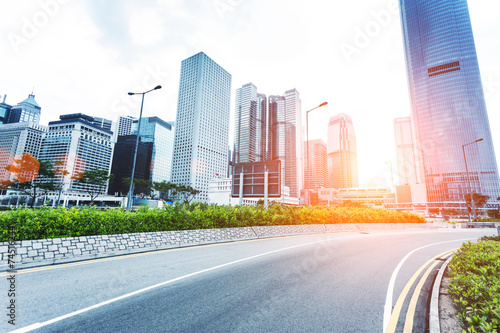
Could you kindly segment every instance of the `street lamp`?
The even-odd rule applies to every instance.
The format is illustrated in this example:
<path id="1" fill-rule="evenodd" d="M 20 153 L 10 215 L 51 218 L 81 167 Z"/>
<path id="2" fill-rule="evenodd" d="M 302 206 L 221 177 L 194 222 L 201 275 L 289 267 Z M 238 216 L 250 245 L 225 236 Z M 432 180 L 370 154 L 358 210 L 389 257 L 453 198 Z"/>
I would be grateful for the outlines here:
<path id="1" fill-rule="evenodd" d="M 466 172 L 467 176 L 469 189 L 470 195 L 471 200 L 472 210 L 474 214 L 474 221 L 478 220 L 477 219 L 476 209 L 474 200 L 473 195 L 468 168 L 465 151 L 465 146 L 473 144 L 483 140 L 483 138 L 471 142 L 463 145 L 462 146 L 463 154 L 466 168 Z M 471 215 L 469 211 L 469 222 L 471 222 Z"/>
<path id="2" fill-rule="evenodd" d="M 132 207 L 133 190 L 134 186 L 133 185 L 136 162 L 138 149 L 140 130 L 142 114 L 143 109 L 144 97 L 145 94 L 150 92 L 154 90 L 161 89 L 161 85 L 159 85 L 154 88 L 148 91 L 140 93 L 137 93 L 129 92 L 128 95 L 136 95 L 140 94 L 142 95 L 142 99 L 140 113 L 138 121 L 138 125 L 136 142 L 134 155 L 133 160 L 133 164 L 132 171 L 130 179 L 130 184 L 127 203 L 127 210 L 130 211 Z"/>
<path id="3" fill-rule="evenodd" d="M 310 205 L 310 179 L 311 173 L 310 169 L 309 152 L 309 147 L 308 126 L 308 113 L 320 107 L 324 106 L 328 104 L 328 102 L 323 102 L 323 103 L 316 107 L 306 112 L 306 135 L 307 139 L 306 146 L 307 169 L 307 204 Z"/>
<path id="4" fill-rule="evenodd" d="M 397 199 L 397 195 L 394 185 L 394 181 L 392 165 L 392 161 L 388 161 L 387 163 L 386 161 L 386 165 L 388 163 L 390 165 L 391 177 L 392 186 L 392 190 L 395 195 L 395 200 L 396 208 L 397 210 L 397 203 L 398 205 Z"/>

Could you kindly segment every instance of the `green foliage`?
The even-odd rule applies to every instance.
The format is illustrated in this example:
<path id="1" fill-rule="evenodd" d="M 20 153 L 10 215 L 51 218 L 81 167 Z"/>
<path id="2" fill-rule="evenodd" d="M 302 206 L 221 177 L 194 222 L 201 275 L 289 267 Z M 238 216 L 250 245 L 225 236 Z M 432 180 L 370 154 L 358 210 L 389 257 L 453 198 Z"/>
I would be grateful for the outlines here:
<path id="1" fill-rule="evenodd" d="M 483 207 L 486 202 L 490 199 L 490 196 L 481 194 L 479 193 L 473 193 L 473 196 L 472 196 L 476 207 L 479 208 Z M 466 194 L 466 202 L 469 206 L 471 203 L 471 196 L 470 194 Z"/>
<path id="2" fill-rule="evenodd" d="M 89 194 L 91 203 L 95 200 L 96 197 L 104 193 L 106 186 L 107 182 L 113 178 L 113 175 L 109 175 L 108 171 L 96 168 L 91 170 L 87 170 L 79 173 L 72 177 L 78 184 L 84 187 L 85 191 Z"/>
<path id="3" fill-rule="evenodd" d="M 467 242 L 462 245 L 450 263 L 449 267 L 452 276 L 450 280 L 449 290 L 453 297 L 458 309 L 458 314 L 465 332 L 498 332 L 500 328 L 500 246 L 499 237 L 494 236 L 492 237 L 483 237 L 480 242 L 476 243 Z"/>
<path id="4" fill-rule="evenodd" d="M 8 241 L 8 230 L 10 226 L 15 226 L 18 240 L 38 239 L 111 234 L 181 230 L 278 225 L 305 224 L 366 223 L 422 223 L 426 220 L 415 214 L 397 212 L 379 209 L 348 207 L 315 207 L 311 206 L 295 207 L 278 204 L 272 204 L 266 209 L 262 206 L 235 206 L 198 203 L 168 205 L 160 209 L 151 209 L 144 207 L 135 213 L 117 209 L 101 210 L 94 207 L 74 208 L 66 209 L 61 207 L 56 209 L 44 207 L 35 210 L 24 207 L 13 208 L 8 211 L 0 211 L 0 229 L 2 233 L 1 241 Z"/>

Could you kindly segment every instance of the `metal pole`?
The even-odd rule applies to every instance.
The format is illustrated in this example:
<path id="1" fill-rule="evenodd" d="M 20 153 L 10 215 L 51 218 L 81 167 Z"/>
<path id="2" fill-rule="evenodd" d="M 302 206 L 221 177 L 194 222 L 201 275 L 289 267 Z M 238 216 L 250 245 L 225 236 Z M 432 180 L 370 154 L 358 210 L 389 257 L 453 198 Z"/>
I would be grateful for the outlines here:
<path id="1" fill-rule="evenodd" d="M 240 174 L 239 195 L 239 206 L 242 206 L 243 204 L 243 184 L 244 174 L 242 171 Z"/>
<path id="2" fill-rule="evenodd" d="M 129 191 L 127 203 L 127 210 L 130 211 L 132 206 L 133 190 L 134 186 L 133 185 L 136 163 L 138 148 L 140 132 L 141 122 L 143 107 L 144 97 L 145 93 L 142 93 L 142 100 L 141 105 L 140 114 L 138 122 L 138 126 L 136 142 L 134 155 L 133 162 L 132 172 L 131 174 Z"/>
<path id="3" fill-rule="evenodd" d="M 268 173 L 267 166 L 265 166 L 264 183 L 264 207 L 267 208 L 268 206 Z"/>
<path id="4" fill-rule="evenodd" d="M 465 151 L 464 147 L 467 145 L 462 145 L 463 154 L 466 168 L 466 172 L 468 181 L 469 190 L 472 207 L 474 207 L 474 203 L 472 191 L 471 185 L 468 168 Z M 472 213 L 468 212 L 469 220 L 469 224 L 471 221 L 471 214 Z"/>
<path id="5" fill-rule="evenodd" d="M 310 178 L 311 174 L 310 170 L 309 151 L 309 146 L 308 127 L 308 115 L 309 111 L 307 112 L 306 113 L 306 146 L 307 170 L 306 174 L 307 178 L 307 205 L 310 205 Z"/>

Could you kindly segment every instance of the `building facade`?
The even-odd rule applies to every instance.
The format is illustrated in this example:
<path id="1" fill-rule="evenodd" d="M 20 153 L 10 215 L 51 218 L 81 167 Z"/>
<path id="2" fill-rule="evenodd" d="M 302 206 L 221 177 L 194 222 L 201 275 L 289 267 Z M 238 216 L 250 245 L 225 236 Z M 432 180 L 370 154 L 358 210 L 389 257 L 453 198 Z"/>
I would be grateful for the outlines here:
<path id="1" fill-rule="evenodd" d="M 9 180 L 11 177 L 10 173 L 5 169 L 5 167 L 12 164 L 14 157 L 25 153 L 29 153 L 38 160 L 43 140 L 48 130 L 47 126 L 45 126 L 32 122 L 23 122 L 21 123 L 13 123 L 0 125 L 0 180 Z"/>
<path id="2" fill-rule="evenodd" d="M 122 136 L 131 135 L 132 131 L 132 127 L 133 123 L 138 119 L 130 116 L 119 116 L 117 124 L 116 135 L 118 136 Z"/>
<path id="3" fill-rule="evenodd" d="M 327 147 L 326 143 L 322 139 L 315 140 L 305 141 L 305 146 L 309 148 L 305 148 L 304 147 L 305 160 L 306 162 L 304 166 L 305 170 L 305 179 L 304 183 L 305 187 L 315 191 L 317 191 L 321 188 L 327 188 L 328 186 L 327 152 Z M 307 156 L 306 149 L 308 149 L 309 153 L 309 169 L 307 162 Z"/>
<path id="4" fill-rule="evenodd" d="M 231 88 L 231 75 L 223 68 L 201 51 L 193 56 L 182 61 L 179 89 L 177 114 L 175 123 L 176 127 L 174 143 L 174 154 L 172 168 L 172 182 L 191 186 L 201 192 L 195 197 L 195 201 L 208 202 L 209 181 L 218 175 L 226 175 L 228 166 L 228 152 Z"/>
<path id="5" fill-rule="evenodd" d="M 141 143 L 152 143 L 151 161 L 149 166 L 150 172 L 149 180 L 153 182 L 171 181 L 171 176 L 174 142 L 175 130 L 172 122 L 166 122 L 157 117 L 147 117 L 145 118 L 141 118 L 140 135 Z M 138 121 L 136 120 L 133 125 L 132 132 L 133 136 L 137 135 Z"/>
<path id="6" fill-rule="evenodd" d="M 28 98 L 14 106 L 10 110 L 8 119 L 8 123 L 29 122 L 40 123 L 41 108 L 35 100 L 35 95 L 30 94 Z"/>
<path id="7" fill-rule="evenodd" d="M 62 179 L 54 179 L 54 181 L 63 184 L 63 191 L 86 193 L 85 188 L 80 185 L 76 182 L 71 180 L 71 177 L 88 170 L 99 169 L 110 172 L 112 156 L 114 145 L 112 140 L 113 132 L 94 124 L 94 118 L 90 116 L 79 113 L 77 114 L 61 115 L 60 120 L 49 122 L 48 131 L 43 141 L 39 161 L 61 161 L 69 174 Z"/>
<path id="8" fill-rule="evenodd" d="M 330 118 L 328 129 L 327 158 L 329 183 L 329 187 L 337 189 L 342 188 L 354 188 L 359 186 L 356 138 L 352 120 L 348 115 L 341 113 Z"/>
<path id="9" fill-rule="evenodd" d="M 411 124 L 411 117 L 394 118 L 394 131 L 396 148 L 397 164 L 397 174 L 400 185 L 415 184 L 421 180 L 417 179 L 417 166 L 415 156 L 415 148 L 413 142 L 413 132 Z"/>
<path id="10" fill-rule="evenodd" d="M 8 123 L 8 119 L 9 117 L 10 111 L 12 108 L 12 106 L 6 103 L 6 99 L 7 95 L 4 95 L 2 99 L 2 102 L 0 102 L 0 124 L 4 124 Z M 0 97 L 1 99 L 1 95 Z"/>
<path id="11" fill-rule="evenodd" d="M 469 191 L 468 176 L 470 176 L 472 191 L 488 195 L 495 201 L 500 192 L 498 172 L 486 108 L 467 2 L 466 0 L 421 1 L 415 0 L 400 0 L 400 6 L 407 74 L 412 114 L 413 133 L 416 150 L 416 158 L 422 162 L 417 170 L 425 181 L 429 202 L 463 201 Z M 467 175 L 462 148 L 464 145 L 469 172 Z M 468 145 L 479 139 L 483 141 Z"/>

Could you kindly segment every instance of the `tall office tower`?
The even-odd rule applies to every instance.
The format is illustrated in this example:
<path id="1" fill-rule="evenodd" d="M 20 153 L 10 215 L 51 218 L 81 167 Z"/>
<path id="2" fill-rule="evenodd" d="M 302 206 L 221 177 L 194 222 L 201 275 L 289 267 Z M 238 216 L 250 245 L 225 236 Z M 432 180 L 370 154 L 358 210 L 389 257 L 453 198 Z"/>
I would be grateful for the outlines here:
<path id="1" fill-rule="evenodd" d="M 394 129 L 397 159 L 397 177 L 398 175 L 400 185 L 415 184 L 420 181 L 417 177 L 417 167 L 414 148 L 411 121 L 411 117 L 394 118 Z"/>
<path id="2" fill-rule="evenodd" d="M 472 190 L 490 196 L 494 201 L 500 192 L 498 172 L 488 119 L 468 8 L 466 0 L 444 0 L 436 1 L 400 0 L 400 5 L 407 73 L 412 111 L 412 122 L 418 159 L 423 161 L 421 173 L 424 174 L 429 202 L 462 201 L 469 189 L 462 147 L 464 144 Z M 472 143 L 479 139 L 484 141 Z"/>
<path id="3" fill-rule="evenodd" d="M 38 159 L 41 147 L 42 141 L 47 131 L 47 127 L 33 122 L 24 122 L 20 123 L 16 123 L 0 125 L 0 180 L 5 180 L 10 179 L 10 173 L 4 168 L 12 163 L 14 156 L 20 155 L 24 153 L 29 153 L 33 156 Z"/>
<path id="4" fill-rule="evenodd" d="M 7 95 L 4 95 L 2 101 L 1 103 L 0 101 L 0 124 L 4 124 L 8 123 L 9 114 L 11 109 L 12 109 L 12 106 L 6 103 L 6 99 Z"/>
<path id="5" fill-rule="evenodd" d="M 80 113 L 76 114 L 61 115 L 60 120 L 49 122 L 49 129 L 43 141 L 39 161 L 59 161 L 63 162 L 69 174 L 63 179 L 63 191 L 69 191 L 86 193 L 85 188 L 70 179 L 72 176 L 85 171 L 95 169 L 110 171 L 113 148 L 112 138 L 113 134 L 111 131 L 94 124 L 94 118 Z M 54 181 L 61 181 L 59 178 Z"/>
<path id="6" fill-rule="evenodd" d="M 234 157 L 235 163 L 254 162 L 266 159 L 266 121 L 267 109 L 266 96 L 262 94 L 257 94 L 257 88 L 252 82 L 244 85 L 236 90 L 235 117 L 234 150 Z"/>
<path id="7" fill-rule="evenodd" d="M 135 152 L 135 148 L 137 137 L 136 135 L 123 135 L 117 137 L 117 141 L 114 146 L 113 158 L 112 162 L 111 171 L 114 177 L 113 182 L 109 184 L 108 194 L 113 195 L 117 194 L 121 196 L 126 196 L 129 190 L 129 185 L 123 182 L 123 178 L 130 178 L 131 176 L 133 164 L 133 159 Z M 151 161 L 154 142 L 144 142 L 141 140 L 138 147 L 137 154 L 136 165 L 134 173 L 134 179 L 150 180 L 151 170 Z M 140 193 L 142 190 L 136 187 L 134 191 L 135 194 Z"/>
<path id="8" fill-rule="evenodd" d="M 117 128 L 116 133 L 117 131 L 117 136 L 123 136 L 130 135 L 132 132 L 132 125 L 135 120 L 137 120 L 138 119 L 130 116 L 119 116 Z"/>
<path id="9" fill-rule="evenodd" d="M 320 188 L 327 188 L 328 186 L 327 152 L 327 145 L 323 140 L 320 139 L 316 140 L 304 141 L 305 148 L 304 149 L 305 172 L 304 187 L 316 191 Z M 309 152 L 309 169 L 307 162 L 307 148 Z"/>
<path id="10" fill-rule="evenodd" d="M 208 203 L 208 193 L 209 181 L 219 175 L 227 174 L 228 146 L 231 88 L 231 75 L 204 53 L 201 52 L 182 61 L 180 79 L 174 148 L 174 153 L 172 169 L 172 182 L 185 185 L 189 185 L 200 191 L 195 200 Z"/>
<path id="11" fill-rule="evenodd" d="M 141 118 L 140 135 L 141 142 L 148 143 L 152 143 L 152 152 L 150 170 L 150 181 L 155 182 L 169 181 L 171 180 L 174 139 L 175 132 L 173 122 L 166 122 L 157 117 L 147 117 L 145 118 Z M 137 129 L 138 121 L 136 120 L 133 125 L 132 130 L 132 135 L 137 135 Z"/>
<path id="12" fill-rule="evenodd" d="M 10 123 L 25 122 L 30 122 L 39 123 L 40 121 L 41 108 L 38 104 L 34 99 L 35 95 L 29 93 L 29 97 L 15 106 L 10 110 L 8 122 Z"/>
<path id="13" fill-rule="evenodd" d="M 341 113 L 330 118 L 328 130 L 327 158 L 328 162 L 329 188 L 347 188 L 359 186 L 357 156 L 356 140 L 353 123 L 351 119 L 348 115 Z"/>

